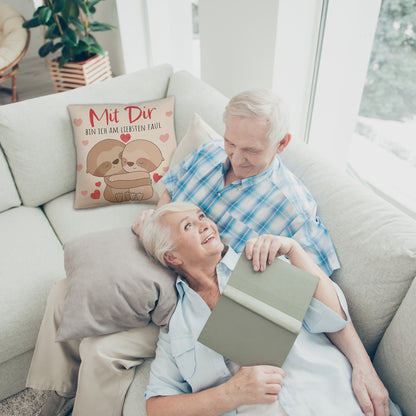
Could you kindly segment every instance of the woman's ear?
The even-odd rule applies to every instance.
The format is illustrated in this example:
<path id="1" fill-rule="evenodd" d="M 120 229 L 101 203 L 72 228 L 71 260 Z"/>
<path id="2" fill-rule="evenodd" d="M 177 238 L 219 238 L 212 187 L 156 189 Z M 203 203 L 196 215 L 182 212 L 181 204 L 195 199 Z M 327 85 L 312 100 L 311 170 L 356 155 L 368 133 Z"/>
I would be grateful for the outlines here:
<path id="1" fill-rule="evenodd" d="M 168 252 L 164 254 L 164 259 L 166 262 L 167 263 L 173 266 L 177 266 L 182 264 L 183 262 L 171 252 Z"/>

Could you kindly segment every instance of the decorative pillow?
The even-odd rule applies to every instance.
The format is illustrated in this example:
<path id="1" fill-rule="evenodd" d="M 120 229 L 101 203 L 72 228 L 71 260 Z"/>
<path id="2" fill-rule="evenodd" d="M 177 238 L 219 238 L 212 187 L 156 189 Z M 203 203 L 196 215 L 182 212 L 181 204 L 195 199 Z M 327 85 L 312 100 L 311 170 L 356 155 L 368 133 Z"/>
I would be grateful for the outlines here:
<path id="1" fill-rule="evenodd" d="M 174 108 L 174 96 L 155 101 L 128 105 L 116 104 L 70 105 L 68 108 L 72 123 L 77 154 L 77 177 L 74 209 L 91 208 L 115 203 L 146 202 L 155 204 L 158 200 L 158 195 L 154 190 L 154 184 L 158 182 L 169 168 L 171 156 L 176 147 L 173 112 Z"/>
<path id="2" fill-rule="evenodd" d="M 203 120 L 199 114 L 194 113 L 185 135 L 178 145 L 172 156 L 170 163 L 170 168 L 174 167 L 188 156 L 191 152 L 204 143 L 211 140 L 223 139 L 223 137 L 219 134 Z M 155 188 L 160 196 L 166 188 L 163 183 L 163 181 L 160 181 Z"/>
<path id="3" fill-rule="evenodd" d="M 107 334 L 124 330 L 146 326 L 150 321 L 161 327 L 166 327 L 176 305 L 177 297 L 175 284 L 176 276 L 174 272 L 152 261 L 145 252 L 137 236 L 128 228 L 122 228 L 93 233 L 67 242 L 64 246 L 65 267 L 68 280 L 68 290 L 64 303 L 62 320 L 55 340 L 60 341 Z"/>
<path id="4" fill-rule="evenodd" d="M 184 137 L 180 142 L 172 157 L 170 165 L 172 168 L 182 161 L 185 157 L 202 144 L 211 140 L 223 139 L 223 137 L 204 121 L 198 113 L 194 113 L 192 117 L 191 122 Z"/>

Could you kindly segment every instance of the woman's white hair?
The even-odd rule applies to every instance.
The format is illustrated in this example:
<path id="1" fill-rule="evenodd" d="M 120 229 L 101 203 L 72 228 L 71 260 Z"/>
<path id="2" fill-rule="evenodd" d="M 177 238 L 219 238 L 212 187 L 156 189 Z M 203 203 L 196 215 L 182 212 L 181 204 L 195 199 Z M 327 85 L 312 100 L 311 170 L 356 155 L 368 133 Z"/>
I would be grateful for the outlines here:
<path id="1" fill-rule="evenodd" d="M 171 236 L 171 230 L 163 221 L 163 217 L 167 214 L 173 212 L 180 212 L 194 210 L 199 210 L 199 207 L 189 202 L 172 202 L 158 208 L 155 212 L 143 225 L 140 235 L 140 240 L 147 254 L 167 268 L 168 266 L 164 257 L 166 253 L 175 249 L 175 245 Z"/>
<path id="2" fill-rule="evenodd" d="M 267 89 L 257 89 L 243 92 L 233 97 L 229 102 L 225 109 L 223 119 L 226 124 L 228 117 L 256 118 L 265 119 L 269 127 L 268 132 L 268 136 L 271 140 L 273 144 L 279 143 L 289 131 L 289 117 L 286 105 L 281 98 L 272 91 Z"/>

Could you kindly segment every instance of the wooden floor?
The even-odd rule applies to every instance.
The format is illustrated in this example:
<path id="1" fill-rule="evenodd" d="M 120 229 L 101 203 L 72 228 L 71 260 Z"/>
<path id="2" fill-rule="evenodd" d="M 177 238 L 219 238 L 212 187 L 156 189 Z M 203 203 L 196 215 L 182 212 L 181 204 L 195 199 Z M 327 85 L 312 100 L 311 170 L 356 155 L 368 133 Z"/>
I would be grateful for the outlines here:
<path id="1" fill-rule="evenodd" d="M 17 87 L 18 101 L 21 101 L 37 97 L 54 93 L 54 90 L 48 67 L 46 66 L 45 61 L 41 58 L 36 56 L 32 57 L 24 58 L 19 65 L 19 69 L 17 75 Z M 11 94 L 3 90 L 3 87 L 11 87 L 11 79 L 5 82 L 0 84 L 0 105 L 11 103 Z"/>

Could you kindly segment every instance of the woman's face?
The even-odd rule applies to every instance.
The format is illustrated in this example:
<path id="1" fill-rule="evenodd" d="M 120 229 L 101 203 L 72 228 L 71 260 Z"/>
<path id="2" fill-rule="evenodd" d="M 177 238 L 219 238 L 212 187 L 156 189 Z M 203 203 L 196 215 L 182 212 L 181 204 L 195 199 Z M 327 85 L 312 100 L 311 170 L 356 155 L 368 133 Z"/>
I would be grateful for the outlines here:
<path id="1" fill-rule="evenodd" d="M 189 264 L 196 263 L 207 260 L 210 257 L 217 259 L 224 249 L 224 246 L 220 238 L 217 227 L 214 222 L 207 218 L 202 210 L 189 210 L 191 211 L 173 212 L 165 214 L 163 218 L 164 223 L 170 227 L 172 240 L 175 242 L 175 250 L 169 253 L 173 255 L 183 264 Z"/>

